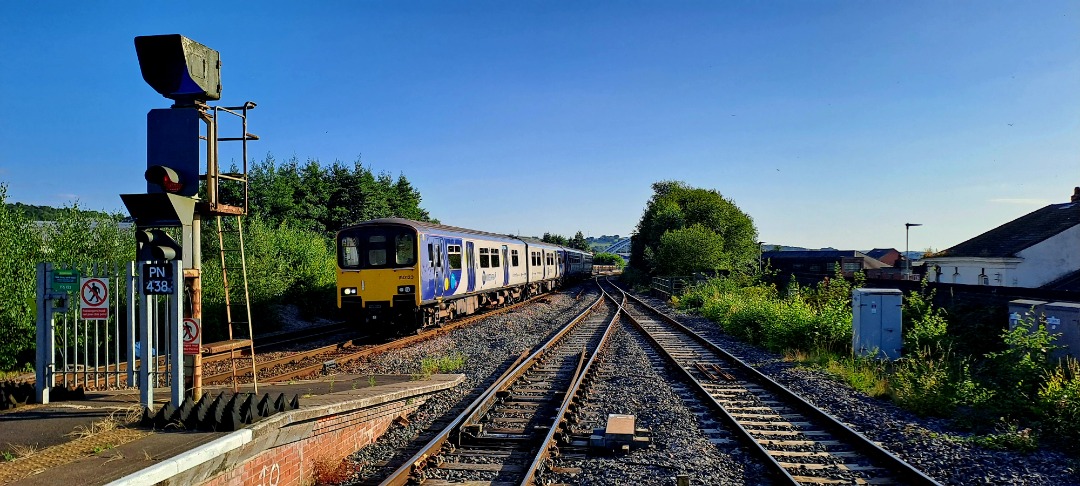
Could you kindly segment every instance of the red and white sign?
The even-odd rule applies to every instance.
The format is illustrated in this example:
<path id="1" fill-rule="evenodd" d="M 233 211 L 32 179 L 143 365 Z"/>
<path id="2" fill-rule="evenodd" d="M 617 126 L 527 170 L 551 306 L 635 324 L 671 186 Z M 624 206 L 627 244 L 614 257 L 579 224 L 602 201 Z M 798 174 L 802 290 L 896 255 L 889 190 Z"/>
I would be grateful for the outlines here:
<path id="1" fill-rule="evenodd" d="M 108 278 L 82 278 L 80 288 L 80 318 L 88 320 L 101 320 L 108 319 L 109 315 L 109 293 Z"/>
<path id="2" fill-rule="evenodd" d="M 183 318 L 183 354 L 189 354 L 196 355 L 201 352 L 201 320 L 193 318 Z"/>

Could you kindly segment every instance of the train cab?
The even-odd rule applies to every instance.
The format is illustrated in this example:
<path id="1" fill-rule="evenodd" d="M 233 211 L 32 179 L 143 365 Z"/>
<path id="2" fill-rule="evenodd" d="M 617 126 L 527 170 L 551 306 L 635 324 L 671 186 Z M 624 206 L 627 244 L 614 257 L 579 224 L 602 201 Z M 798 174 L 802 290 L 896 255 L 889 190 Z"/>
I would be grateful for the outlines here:
<path id="1" fill-rule="evenodd" d="M 338 260 L 338 305 L 350 320 L 367 323 L 389 321 L 414 321 L 419 302 L 418 292 L 419 270 L 418 263 L 419 257 L 418 233 L 416 229 L 405 224 L 380 223 L 376 224 L 363 224 L 343 229 L 337 234 Z"/>

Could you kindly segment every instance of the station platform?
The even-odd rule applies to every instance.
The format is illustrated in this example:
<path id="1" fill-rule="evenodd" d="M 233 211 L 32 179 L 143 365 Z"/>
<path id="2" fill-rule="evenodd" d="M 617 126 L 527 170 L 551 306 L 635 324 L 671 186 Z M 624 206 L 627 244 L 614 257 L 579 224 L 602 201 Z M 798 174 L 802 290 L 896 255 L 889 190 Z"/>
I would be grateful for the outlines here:
<path id="1" fill-rule="evenodd" d="M 378 438 L 394 420 L 410 415 L 433 394 L 460 384 L 465 375 L 445 374 L 420 379 L 407 375 L 336 375 L 309 381 L 259 384 L 259 394 L 299 396 L 300 408 L 275 414 L 235 431 L 215 432 L 138 428 L 141 412 L 138 390 L 87 392 L 84 399 L 20 407 L 0 414 L 0 484 L 27 485 L 232 485 L 251 484 L 300 485 L 315 484 L 319 469 L 334 468 L 343 458 Z M 156 408 L 168 401 L 168 389 L 155 390 Z M 204 388 L 204 393 L 232 392 L 231 386 Z M 254 392 L 249 384 L 239 392 Z"/>

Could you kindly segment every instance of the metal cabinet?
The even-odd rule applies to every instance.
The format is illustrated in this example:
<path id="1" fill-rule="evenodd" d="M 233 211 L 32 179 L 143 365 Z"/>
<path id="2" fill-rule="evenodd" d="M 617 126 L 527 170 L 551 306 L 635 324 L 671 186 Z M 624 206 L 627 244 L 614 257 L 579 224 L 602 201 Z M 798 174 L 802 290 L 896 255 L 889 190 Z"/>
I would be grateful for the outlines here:
<path id="1" fill-rule="evenodd" d="M 861 356 L 874 356 L 878 358 L 896 359 L 901 356 L 902 342 L 902 292 L 897 289 L 880 289 L 860 288 L 853 290 L 852 304 L 853 314 L 853 340 L 852 345 L 854 353 Z"/>
<path id="2" fill-rule="evenodd" d="M 1060 334 L 1053 344 L 1064 347 L 1055 350 L 1049 355 L 1053 361 L 1068 356 L 1076 357 L 1080 356 L 1080 303 L 1064 302 L 1054 302 L 1044 306 L 1046 329 L 1052 334 Z"/>
<path id="3" fill-rule="evenodd" d="M 1038 300 L 1018 299 L 1009 302 L 1008 306 L 1009 322 L 1009 329 L 1011 330 L 1015 328 L 1020 319 L 1032 317 L 1037 324 L 1042 320 L 1045 313 L 1045 306 L 1047 302 Z M 1034 315 L 1029 316 L 1032 312 Z"/>

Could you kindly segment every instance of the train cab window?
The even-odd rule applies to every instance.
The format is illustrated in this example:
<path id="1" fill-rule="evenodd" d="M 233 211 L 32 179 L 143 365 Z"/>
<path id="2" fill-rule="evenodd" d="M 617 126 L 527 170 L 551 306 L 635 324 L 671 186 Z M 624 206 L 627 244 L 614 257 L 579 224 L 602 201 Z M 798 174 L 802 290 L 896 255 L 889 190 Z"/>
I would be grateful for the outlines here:
<path id="1" fill-rule="evenodd" d="M 491 257 L 491 267 L 496 268 L 501 267 L 500 260 L 500 256 L 497 248 L 490 249 Z"/>
<path id="2" fill-rule="evenodd" d="M 395 248 L 394 250 L 396 266 L 407 266 L 415 264 L 415 240 L 411 234 L 400 234 L 395 236 Z"/>
<path id="3" fill-rule="evenodd" d="M 518 267 L 519 265 L 519 257 L 518 250 L 511 250 L 511 263 L 513 267 Z"/>
<path id="4" fill-rule="evenodd" d="M 490 268 L 490 250 L 487 248 L 479 248 L 479 262 L 481 268 Z"/>
<path id="5" fill-rule="evenodd" d="M 342 268 L 354 268 L 359 266 L 359 255 L 358 242 L 356 236 L 343 236 L 339 243 L 341 250 L 341 264 Z"/>
<path id="6" fill-rule="evenodd" d="M 462 268 L 462 251 L 460 245 L 448 245 L 448 262 L 451 269 L 458 270 Z"/>
<path id="7" fill-rule="evenodd" d="M 365 226 L 342 231 L 339 242 L 338 255 L 338 262 L 342 269 L 398 268 L 416 265 L 417 257 L 416 235 L 410 228 L 391 226 Z"/>

